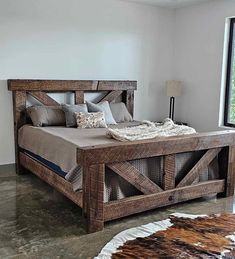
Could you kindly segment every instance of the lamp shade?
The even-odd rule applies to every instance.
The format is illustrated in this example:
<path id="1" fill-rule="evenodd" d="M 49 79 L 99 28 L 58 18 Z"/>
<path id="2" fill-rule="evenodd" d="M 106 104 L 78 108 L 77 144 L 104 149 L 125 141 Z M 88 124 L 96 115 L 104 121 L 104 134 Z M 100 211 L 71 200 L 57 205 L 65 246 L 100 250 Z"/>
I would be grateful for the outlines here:
<path id="1" fill-rule="evenodd" d="M 182 92 L 182 82 L 177 80 L 169 80 L 167 81 L 166 82 L 166 92 L 167 96 L 172 97 L 181 96 Z"/>

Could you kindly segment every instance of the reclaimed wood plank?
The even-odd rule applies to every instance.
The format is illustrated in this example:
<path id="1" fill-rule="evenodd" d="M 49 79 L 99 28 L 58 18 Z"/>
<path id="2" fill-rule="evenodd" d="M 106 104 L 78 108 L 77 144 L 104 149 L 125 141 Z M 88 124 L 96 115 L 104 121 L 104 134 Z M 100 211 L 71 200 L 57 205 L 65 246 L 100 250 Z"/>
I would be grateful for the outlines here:
<path id="1" fill-rule="evenodd" d="M 83 104 L 84 102 L 84 91 L 75 91 L 75 97 L 74 95 L 75 99 L 75 104 Z"/>
<path id="2" fill-rule="evenodd" d="M 142 174 L 133 166 L 128 162 L 123 162 L 119 163 L 107 164 L 106 166 L 119 175 L 128 182 L 143 193 L 144 194 L 149 194 L 163 191 L 160 187 L 149 179 L 149 178 Z"/>
<path id="3" fill-rule="evenodd" d="M 198 198 L 209 194 L 216 193 L 220 193 L 224 191 L 224 186 L 225 180 L 215 180 L 201 183 L 190 186 L 183 187 L 158 193 L 146 195 L 142 195 L 125 198 L 117 201 L 112 201 L 105 204 L 104 209 L 105 221 L 111 220 L 124 217 L 133 214 L 138 213 L 149 210 L 181 202 Z"/>
<path id="4" fill-rule="evenodd" d="M 175 154 L 170 155 L 164 156 L 163 161 L 164 165 L 163 180 L 163 189 L 166 190 L 174 189 L 175 187 Z"/>
<path id="5" fill-rule="evenodd" d="M 124 92 L 123 95 L 123 101 L 126 105 L 127 109 L 132 116 L 133 118 L 134 112 L 134 90 L 128 90 Z"/>
<path id="6" fill-rule="evenodd" d="M 51 91 L 59 92 L 78 91 L 82 90 L 87 91 L 98 91 L 96 90 L 102 91 L 111 90 L 109 91 L 116 90 L 130 90 L 128 89 L 136 90 L 137 86 L 137 81 L 110 81 L 100 80 L 102 81 L 94 80 L 43 80 L 21 79 L 9 79 L 8 82 L 8 89 L 12 91 L 46 91 L 50 92 Z"/>
<path id="7" fill-rule="evenodd" d="M 17 174 L 21 174 L 25 172 L 24 171 L 19 161 L 19 155 L 18 136 L 18 132 L 19 128 L 26 124 L 26 92 L 24 91 L 16 91 L 12 93 L 13 102 L 13 106 L 14 124 L 14 129 L 15 149 L 15 154 L 16 168 L 16 172 Z"/>
<path id="8" fill-rule="evenodd" d="M 82 208 L 82 192 L 74 192 L 72 186 L 72 184 L 67 181 L 63 178 L 59 176 L 54 172 L 39 162 L 21 152 L 20 153 L 20 163 L 27 169 L 36 175 L 44 181 L 60 192 L 75 203 L 76 204 Z"/>
<path id="9" fill-rule="evenodd" d="M 120 96 L 123 92 L 124 91 L 119 90 L 117 91 L 112 91 L 106 95 L 106 96 L 102 98 L 100 102 L 108 101 L 109 102 L 115 101 L 116 98 Z"/>
<path id="10" fill-rule="evenodd" d="M 107 81 L 101 80 L 103 81 L 99 81 L 98 86 L 98 91 L 104 91 L 111 90 L 109 91 L 116 90 L 114 91 L 121 90 L 136 90 L 137 88 L 137 81 L 121 81 L 123 80 L 115 81 Z"/>
<path id="11" fill-rule="evenodd" d="M 235 146 L 230 146 L 229 149 L 228 167 L 226 182 L 225 193 L 226 197 L 232 196 L 234 195 L 235 183 Z"/>
<path id="12" fill-rule="evenodd" d="M 84 207 L 86 211 L 87 223 L 87 229 L 89 233 L 97 232 L 103 229 L 104 227 L 104 178 L 105 168 L 104 164 L 93 165 L 84 167 L 83 170 L 84 187 L 83 190 L 83 201 Z"/>
<path id="13" fill-rule="evenodd" d="M 216 149 L 211 149 L 206 152 L 202 157 L 190 171 L 180 182 L 177 186 L 177 187 L 181 187 L 186 186 L 192 184 L 195 179 L 200 176 L 200 174 L 202 171 L 204 169 L 211 163 L 214 158 L 218 155 L 222 148 L 214 148 Z"/>
<path id="14" fill-rule="evenodd" d="M 221 151 L 218 156 L 219 175 L 220 179 L 225 179 L 225 186 L 226 184 L 228 172 L 228 166 L 229 162 L 228 164 L 229 154 L 229 146 L 225 146 L 227 147 L 223 147 Z M 219 196 L 226 197 L 226 190 L 224 193 Z"/>
<path id="15" fill-rule="evenodd" d="M 231 145 L 231 143 L 235 143 L 235 132 L 229 131 L 214 131 L 216 132 L 202 133 L 194 134 L 163 138 L 157 138 L 149 140 L 138 141 L 128 142 L 120 142 L 116 141 L 110 144 L 89 146 L 82 148 L 77 149 L 77 160 L 79 164 L 88 163 L 88 164 L 103 163 L 111 163 L 150 157 L 173 154 L 184 152 L 203 150 L 222 147 Z"/>
<path id="16" fill-rule="evenodd" d="M 26 93 L 33 97 L 44 105 L 49 106 L 56 106 L 60 105 L 59 103 L 52 98 L 46 93 L 41 91 L 32 91 L 34 92 L 29 91 Z"/>
<path id="17" fill-rule="evenodd" d="M 40 80 L 22 79 L 24 80 L 18 79 L 12 79 L 8 80 L 8 89 L 12 91 L 35 91 L 60 92 L 64 92 L 80 90 L 97 90 L 98 82 L 99 81 L 93 80 Z"/>

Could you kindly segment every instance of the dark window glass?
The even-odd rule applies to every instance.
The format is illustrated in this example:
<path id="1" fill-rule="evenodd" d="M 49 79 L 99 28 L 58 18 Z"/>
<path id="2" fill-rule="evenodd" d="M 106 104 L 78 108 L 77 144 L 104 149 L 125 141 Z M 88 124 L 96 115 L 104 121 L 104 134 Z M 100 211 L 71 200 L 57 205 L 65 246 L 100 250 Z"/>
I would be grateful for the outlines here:
<path id="1" fill-rule="evenodd" d="M 225 110 L 224 118 L 224 122 L 225 126 L 228 126 L 235 127 L 235 18 L 232 18 L 231 20 L 229 37 L 228 56 L 227 67 L 226 86 L 225 103 L 225 107 L 224 112 Z"/>

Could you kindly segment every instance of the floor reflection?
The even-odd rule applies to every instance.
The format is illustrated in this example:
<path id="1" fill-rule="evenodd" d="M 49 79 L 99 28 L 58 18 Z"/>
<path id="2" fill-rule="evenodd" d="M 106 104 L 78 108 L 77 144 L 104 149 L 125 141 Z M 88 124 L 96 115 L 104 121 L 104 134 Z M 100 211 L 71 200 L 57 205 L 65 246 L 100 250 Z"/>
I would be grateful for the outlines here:
<path id="1" fill-rule="evenodd" d="M 48 186 L 35 176 L 31 174 L 17 176 L 12 169 L 0 172 L 0 258 L 85 258 L 95 256 L 105 244 L 116 234 L 125 229 L 155 221 L 161 220 L 168 217 L 172 212 L 179 212 L 197 214 L 209 214 L 225 212 L 234 212 L 234 197 L 217 199 L 213 197 L 209 199 L 199 199 L 194 201 L 155 210 L 107 223 L 104 231 L 98 233 L 87 235 L 85 232 L 81 209 Z"/>

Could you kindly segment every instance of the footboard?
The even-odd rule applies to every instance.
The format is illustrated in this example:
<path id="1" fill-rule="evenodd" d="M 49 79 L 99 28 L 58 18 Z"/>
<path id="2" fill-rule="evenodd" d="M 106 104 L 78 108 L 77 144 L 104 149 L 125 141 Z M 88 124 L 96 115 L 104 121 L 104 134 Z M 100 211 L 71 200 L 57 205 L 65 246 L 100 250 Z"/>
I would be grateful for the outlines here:
<path id="1" fill-rule="evenodd" d="M 198 198 L 213 193 L 221 193 L 225 196 L 232 196 L 234 193 L 235 157 L 235 133 L 230 131 L 221 131 L 219 132 L 214 132 L 157 139 L 134 142 L 118 142 L 114 144 L 93 146 L 77 150 L 77 161 L 83 168 L 83 209 L 87 219 L 88 231 L 91 232 L 102 230 L 104 226 L 104 222 L 163 206 Z M 107 167 L 130 183 L 144 194 L 104 203 L 104 189 L 105 167 Z M 161 187 L 142 174 L 127 161 L 138 159 L 147 158 L 163 156 L 163 183 Z M 175 155 L 184 152 L 198 151 L 205 150 L 204 154 L 183 179 L 178 182 L 175 179 Z M 208 166 L 215 157 L 218 157 L 219 165 L 219 179 L 194 184 L 194 180 L 198 177 L 202 170 Z"/>

